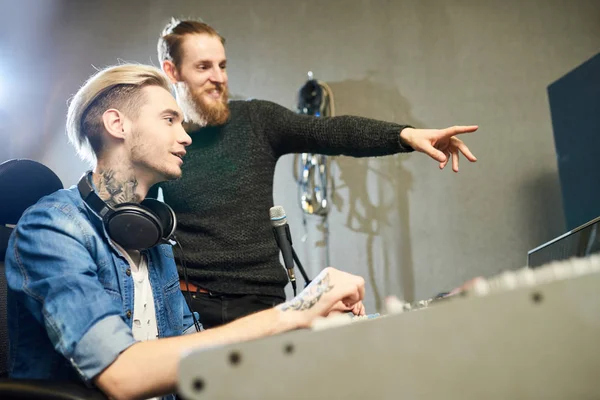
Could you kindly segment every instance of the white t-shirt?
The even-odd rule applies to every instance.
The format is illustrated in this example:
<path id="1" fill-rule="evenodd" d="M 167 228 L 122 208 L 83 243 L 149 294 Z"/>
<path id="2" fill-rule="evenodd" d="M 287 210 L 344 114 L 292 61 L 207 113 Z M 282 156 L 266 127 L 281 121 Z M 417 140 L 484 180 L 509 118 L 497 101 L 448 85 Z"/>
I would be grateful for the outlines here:
<path id="1" fill-rule="evenodd" d="M 132 327 L 134 339 L 140 341 L 158 339 L 158 334 L 155 309 L 152 290 L 148 274 L 148 269 L 146 257 L 142 256 L 137 270 L 132 267 L 132 276 L 134 283 L 134 301 L 133 322 Z"/>
<path id="2" fill-rule="evenodd" d="M 141 255 L 139 251 L 135 250 L 127 251 L 117 244 L 113 242 L 118 249 L 122 252 L 129 264 L 134 285 L 134 304 L 132 329 L 134 340 L 141 341 L 152 340 L 158 338 L 158 333 L 152 288 L 150 284 L 147 261 L 145 256 Z"/>
<path id="3" fill-rule="evenodd" d="M 113 242 L 126 258 L 130 266 L 131 271 L 134 284 L 134 304 L 132 330 L 133 336 L 135 340 L 140 341 L 152 340 L 158 338 L 158 333 L 152 289 L 149 278 L 148 268 L 148 264 L 145 256 L 141 255 L 140 252 L 135 250 L 127 251 L 117 244 Z M 146 400 L 159 400 L 158 396 Z"/>

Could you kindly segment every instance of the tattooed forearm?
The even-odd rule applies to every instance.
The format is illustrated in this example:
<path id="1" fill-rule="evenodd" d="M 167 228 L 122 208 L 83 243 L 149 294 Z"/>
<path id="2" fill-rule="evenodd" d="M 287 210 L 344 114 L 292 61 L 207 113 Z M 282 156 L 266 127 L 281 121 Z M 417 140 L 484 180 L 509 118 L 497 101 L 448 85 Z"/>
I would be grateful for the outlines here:
<path id="1" fill-rule="evenodd" d="M 300 295 L 289 302 L 284 303 L 279 307 L 283 311 L 293 310 L 300 311 L 307 310 L 311 308 L 320 300 L 324 293 L 326 293 L 333 289 L 334 285 L 330 284 L 329 273 L 326 273 L 319 282 L 314 282 L 304 291 Z"/>
<path id="2" fill-rule="evenodd" d="M 138 185 L 137 179 L 133 176 L 123 179 L 117 177 L 115 171 L 110 169 L 98 171 L 98 180 L 96 184 L 98 191 L 98 195 L 109 205 L 114 206 L 117 204 L 129 202 L 140 202 L 140 196 L 135 192 Z"/>

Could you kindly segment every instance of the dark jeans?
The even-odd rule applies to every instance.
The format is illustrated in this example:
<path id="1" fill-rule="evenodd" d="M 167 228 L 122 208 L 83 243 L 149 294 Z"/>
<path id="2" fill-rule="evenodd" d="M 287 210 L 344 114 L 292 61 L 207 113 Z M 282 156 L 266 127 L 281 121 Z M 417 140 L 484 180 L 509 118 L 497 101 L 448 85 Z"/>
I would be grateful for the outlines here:
<path id="1" fill-rule="evenodd" d="M 278 297 L 262 295 L 230 295 L 195 292 L 192 294 L 191 309 L 199 314 L 201 323 L 205 329 L 213 328 L 230 322 L 253 313 L 271 308 L 285 301 Z M 183 293 L 187 300 L 187 293 L 183 292 Z"/>

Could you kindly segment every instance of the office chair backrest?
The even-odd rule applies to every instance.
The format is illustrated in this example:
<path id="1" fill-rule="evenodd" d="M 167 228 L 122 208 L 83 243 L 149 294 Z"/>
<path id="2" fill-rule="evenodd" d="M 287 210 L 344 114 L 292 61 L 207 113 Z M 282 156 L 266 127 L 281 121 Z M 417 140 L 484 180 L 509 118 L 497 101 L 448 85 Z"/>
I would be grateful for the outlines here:
<path id="1" fill-rule="evenodd" d="M 8 241 L 12 229 L 5 225 L 15 225 L 25 210 L 44 196 L 63 188 L 62 182 L 49 168 L 40 163 L 26 159 L 13 159 L 0 164 L 0 377 L 6 376 L 8 371 L 7 363 L 8 351 L 7 306 L 7 290 L 4 260 L 7 249 Z"/>
<path id="2" fill-rule="evenodd" d="M 27 208 L 34 204 L 44 196 L 63 188 L 63 184 L 55 173 L 42 164 L 32 160 L 24 159 L 13 159 L 0 164 L 0 225 L 10 224 L 15 225 L 20 217 Z"/>

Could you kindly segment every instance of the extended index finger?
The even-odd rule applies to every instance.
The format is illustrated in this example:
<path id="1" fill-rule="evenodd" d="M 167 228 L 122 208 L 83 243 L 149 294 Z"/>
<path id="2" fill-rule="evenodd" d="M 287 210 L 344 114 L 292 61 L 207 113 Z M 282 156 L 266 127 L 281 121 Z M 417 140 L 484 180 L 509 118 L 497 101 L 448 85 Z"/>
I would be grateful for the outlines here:
<path id="1" fill-rule="evenodd" d="M 475 131 L 479 128 L 478 127 L 477 125 L 473 125 L 469 126 L 454 126 L 443 129 L 442 130 L 442 136 L 445 137 L 451 137 L 459 134 L 470 133 Z"/>

